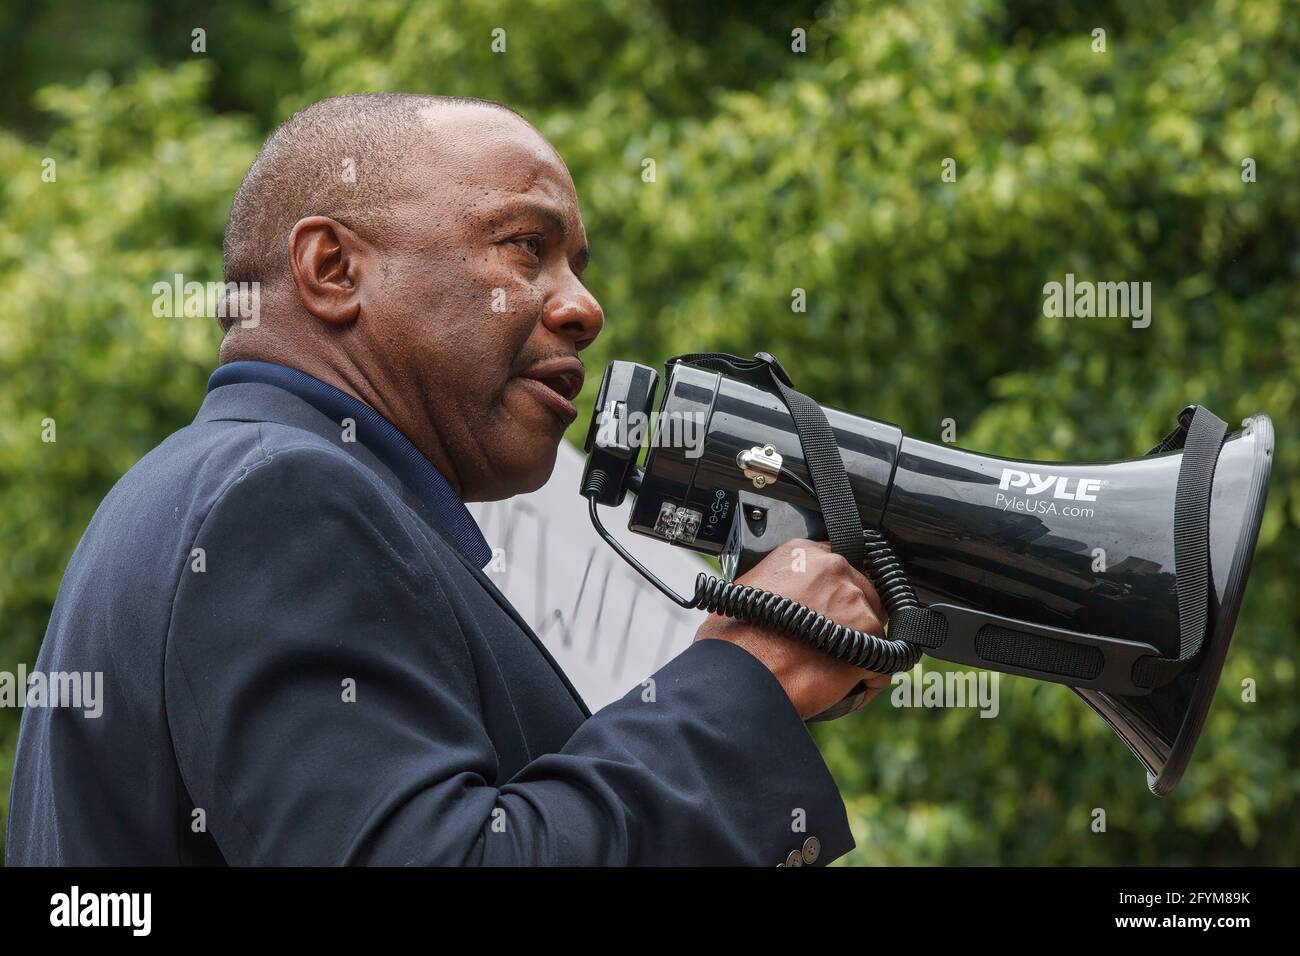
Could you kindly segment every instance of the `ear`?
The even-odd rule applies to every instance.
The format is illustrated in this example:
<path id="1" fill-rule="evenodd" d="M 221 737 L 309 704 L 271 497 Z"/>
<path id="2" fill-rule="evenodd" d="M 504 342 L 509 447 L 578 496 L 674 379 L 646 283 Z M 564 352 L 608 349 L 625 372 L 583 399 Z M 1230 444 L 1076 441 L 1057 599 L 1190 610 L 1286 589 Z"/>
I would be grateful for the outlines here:
<path id="1" fill-rule="evenodd" d="M 351 230 L 335 220 L 322 216 L 311 216 L 298 221 L 291 231 L 288 241 L 289 264 L 300 301 L 309 313 L 330 325 L 342 326 L 356 320 L 360 313 L 359 285 L 364 255 L 364 241 Z"/>

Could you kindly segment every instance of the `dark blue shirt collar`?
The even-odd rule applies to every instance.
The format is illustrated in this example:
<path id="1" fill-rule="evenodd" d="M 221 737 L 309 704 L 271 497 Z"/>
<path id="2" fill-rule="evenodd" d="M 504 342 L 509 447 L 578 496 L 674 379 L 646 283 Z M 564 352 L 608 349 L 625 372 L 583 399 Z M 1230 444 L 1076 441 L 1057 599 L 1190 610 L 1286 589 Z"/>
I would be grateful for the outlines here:
<path id="1" fill-rule="evenodd" d="M 473 518 L 448 481 L 395 426 L 364 402 L 295 368 L 261 361 L 237 361 L 218 367 L 209 378 L 208 392 L 228 384 L 255 382 L 276 386 L 302 399 L 337 423 L 349 417 L 355 421 L 357 438 L 398 477 L 401 482 L 433 513 L 447 535 L 463 554 L 482 569 L 492 558 L 491 549 Z"/>

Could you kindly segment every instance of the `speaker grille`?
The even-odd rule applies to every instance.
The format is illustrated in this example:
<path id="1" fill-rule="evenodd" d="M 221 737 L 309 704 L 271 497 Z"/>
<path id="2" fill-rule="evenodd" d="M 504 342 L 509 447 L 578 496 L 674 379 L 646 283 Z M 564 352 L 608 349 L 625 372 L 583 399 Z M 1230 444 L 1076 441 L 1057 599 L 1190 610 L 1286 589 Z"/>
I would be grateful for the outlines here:
<path id="1" fill-rule="evenodd" d="M 1102 653 L 1098 648 L 1081 645 L 1058 639 L 1039 636 L 986 623 L 976 634 L 975 643 L 976 652 L 987 661 L 1064 676 L 1088 680 L 1096 678 L 1101 672 L 1104 663 Z"/>

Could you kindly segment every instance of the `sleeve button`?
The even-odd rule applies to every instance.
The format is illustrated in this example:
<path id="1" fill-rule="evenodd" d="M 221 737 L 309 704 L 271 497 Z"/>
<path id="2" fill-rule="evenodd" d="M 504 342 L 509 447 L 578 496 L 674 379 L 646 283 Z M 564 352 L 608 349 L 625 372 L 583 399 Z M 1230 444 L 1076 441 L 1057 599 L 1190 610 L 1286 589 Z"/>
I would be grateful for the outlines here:
<path id="1" fill-rule="evenodd" d="M 820 855 L 820 841 L 814 836 L 809 836 L 803 845 L 802 852 L 802 862 L 809 865 L 815 864 Z"/>

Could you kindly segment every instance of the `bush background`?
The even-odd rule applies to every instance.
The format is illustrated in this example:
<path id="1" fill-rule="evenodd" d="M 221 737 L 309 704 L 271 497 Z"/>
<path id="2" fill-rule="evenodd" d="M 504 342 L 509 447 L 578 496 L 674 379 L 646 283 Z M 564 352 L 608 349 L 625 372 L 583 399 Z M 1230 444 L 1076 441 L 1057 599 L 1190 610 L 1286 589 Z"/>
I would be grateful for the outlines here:
<path id="1" fill-rule="evenodd" d="M 1128 750 L 1064 688 L 1004 676 L 999 719 L 979 720 L 972 711 L 896 710 L 881 701 L 852 720 L 815 731 L 846 798 L 858 843 L 851 864 L 1295 863 L 1300 853 L 1296 650 L 1300 527 L 1300 248 L 1300 18 L 1287 0 L 1129 0 L 1081 4 L 939 0 L 800 4 L 555 0 L 460 3 L 235 0 L 229 3 L 66 0 L 52 7 L 6 0 L 0 7 L 5 76 L 0 121 L 0 670 L 34 661 L 65 564 L 102 495 L 146 450 L 191 419 L 216 356 L 215 321 L 153 318 L 151 284 L 174 275 L 218 281 L 222 230 L 232 194 L 261 140 L 280 118 L 322 96 L 358 90 L 408 90 L 498 98 L 523 111 L 556 145 L 574 172 L 594 255 L 589 281 L 608 317 L 588 367 L 616 357 L 658 364 L 669 354 L 704 349 L 775 352 L 810 395 L 934 441 L 951 417 L 961 445 L 1011 457 L 1101 459 L 1142 454 L 1189 401 L 1203 402 L 1232 423 L 1263 409 L 1278 428 L 1272 487 L 1245 606 L 1208 727 L 1180 790 L 1158 801 Z M 1151 281 L 1153 323 L 1042 317 L 1042 286 L 1073 271 L 1080 279 Z M 0 709 L 0 822 L 21 712 Z M 58 444 L 40 442 L 40 421 L 57 419 Z M 507 53 L 490 52 L 491 30 L 507 30 Z M 940 182 L 943 158 L 957 160 L 958 182 Z M 1092 808 L 1107 810 L 1107 833 L 1091 832 Z M 807 313 L 791 313 L 793 288 L 807 290 Z M 1258 682 L 1258 703 L 1241 701 L 1242 679 Z M 807 53 L 790 51 L 794 28 L 807 30 Z M 193 28 L 205 28 L 207 53 L 191 52 Z M 656 159 L 657 183 L 642 182 L 642 159 Z M 41 181 L 44 158 L 57 161 L 57 182 Z M 1257 182 L 1241 181 L 1244 158 L 1256 161 Z M 1106 52 L 1093 52 L 1093 29 L 1106 30 Z"/>

